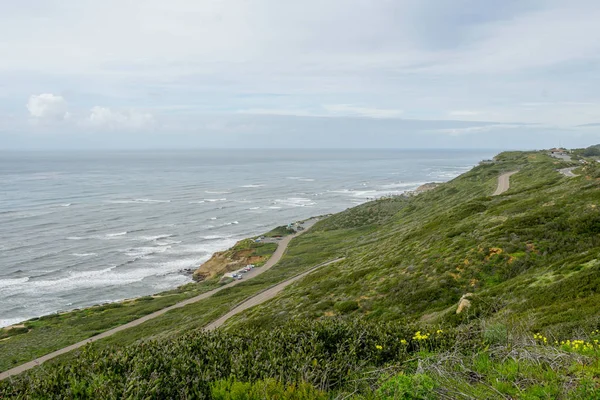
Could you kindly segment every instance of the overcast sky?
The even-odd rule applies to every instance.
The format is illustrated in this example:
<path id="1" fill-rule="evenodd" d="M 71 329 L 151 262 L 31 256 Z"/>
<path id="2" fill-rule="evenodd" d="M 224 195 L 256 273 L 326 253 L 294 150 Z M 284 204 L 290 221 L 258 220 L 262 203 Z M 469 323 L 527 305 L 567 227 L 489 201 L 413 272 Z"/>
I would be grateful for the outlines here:
<path id="1" fill-rule="evenodd" d="M 572 147 L 600 143 L 600 5 L 597 0 L 304 0 L 300 1 L 282 0 L 0 0 L 0 149 L 210 147 L 429 147 L 542 148 L 561 144 Z"/>

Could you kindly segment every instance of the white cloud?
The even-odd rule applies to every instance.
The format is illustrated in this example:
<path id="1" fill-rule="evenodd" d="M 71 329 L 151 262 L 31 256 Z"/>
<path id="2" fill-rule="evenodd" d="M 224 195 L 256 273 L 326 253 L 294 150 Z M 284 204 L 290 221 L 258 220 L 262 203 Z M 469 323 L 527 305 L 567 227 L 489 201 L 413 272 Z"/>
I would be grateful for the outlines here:
<path id="1" fill-rule="evenodd" d="M 324 105 L 323 108 L 328 112 L 336 116 L 354 116 L 374 118 L 399 118 L 403 114 L 403 110 L 366 107 L 357 106 L 350 104 L 332 104 L 330 105 Z"/>
<path id="2" fill-rule="evenodd" d="M 299 109 L 277 108 L 251 108 L 249 109 L 238 110 L 237 113 L 241 114 L 264 115 L 270 115 L 293 116 L 320 116 L 307 110 Z"/>
<path id="3" fill-rule="evenodd" d="M 70 116 L 67 110 L 67 103 L 63 97 L 48 93 L 36 95 L 31 95 L 27 103 L 27 108 L 31 116 L 37 119 L 48 119 L 57 120 L 66 119 Z"/>
<path id="4" fill-rule="evenodd" d="M 438 133 L 447 134 L 451 136 L 460 136 L 472 134 L 483 133 L 498 130 L 516 129 L 539 128 L 539 126 L 530 126 L 523 124 L 487 124 L 489 125 L 474 126 L 459 128 L 449 128 L 433 130 L 433 131 Z"/>
<path id="5" fill-rule="evenodd" d="M 109 108 L 99 106 L 95 106 L 90 111 L 87 121 L 90 125 L 97 128 L 113 130 L 136 130 L 150 128 L 155 124 L 155 118 L 151 113 L 132 110 L 112 110 Z"/>
<path id="6" fill-rule="evenodd" d="M 465 110 L 456 110 L 454 111 L 450 111 L 448 114 L 449 116 L 454 117 L 466 117 L 475 116 L 480 114 L 481 113 L 477 111 Z"/>

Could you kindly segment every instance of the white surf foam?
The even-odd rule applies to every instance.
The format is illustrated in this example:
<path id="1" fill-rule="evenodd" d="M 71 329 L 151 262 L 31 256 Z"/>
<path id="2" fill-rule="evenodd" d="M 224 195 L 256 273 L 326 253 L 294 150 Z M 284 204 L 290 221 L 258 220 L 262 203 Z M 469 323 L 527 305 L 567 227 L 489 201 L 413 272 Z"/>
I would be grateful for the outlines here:
<path id="1" fill-rule="evenodd" d="M 4 279 L 0 279 L 0 288 L 3 289 L 18 286 L 23 284 L 29 281 L 29 277 L 23 277 L 25 278 Z"/>
<path id="2" fill-rule="evenodd" d="M 169 238 L 173 236 L 172 234 L 158 234 L 160 235 L 150 236 L 140 236 L 139 239 L 145 241 L 156 241 Z"/>
<path id="3" fill-rule="evenodd" d="M 248 185 L 243 185 L 240 187 L 245 188 L 260 188 L 266 186 L 263 184 L 246 184 Z"/>
<path id="4" fill-rule="evenodd" d="M 428 182 L 398 182 L 400 183 L 395 183 L 380 185 L 379 187 L 382 189 L 389 189 L 414 188 L 418 187 L 427 183 Z"/>
<path id="5" fill-rule="evenodd" d="M 115 204 L 130 204 L 149 203 L 169 203 L 172 201 L 170 200 L 148 199 L 149 198 L 137 198 L 139 199 L 135 199 L 113 200 L 109 200 L 108 203 Z"/>
<path id="6" fill-rule="evenodd" d="M 228 199 L 224 198 L 213 198 L 209 199 L 203 199 L 208 202 L 214 202 L 225 201 Z"/>
<path id="7" fill-rule="evenodd" d="M 155 247 L 149 246 L 139 247 L 128 249 L 125 253 L 129 256 L 134 257 L 134 261 L 140 258 L 155 254 L 164 252 L 171 248 L 171 246 L 167 245 L 165 246 L 161 246 Z"/>
<path id="8" fill-rule="evenodd" d="M 232 192 L 228 191 L 214 191 L 206 190 L 205 193 L 210 194 L 229 194 Z"/>
<path id="9" fill-rule="evenodd" d="M 280 204 L 284 206 L 293 207 L 303 207 L 312 206 L 316 204 L 315 202 L 309 199 L 300 197 L 289 197 L 291 198 L 282 199 L 278 199 L 274 200 L 274 204 Z"/>
<path id="10" fill-rule="evenodd" d="M 112 238 L 127 235 L 128 232 L 126 231 L 122 231 L 124 232 L 110 233 L 105 235 L 106 238 Z"/>
<path id="11" fill-rule="evenodd" d="M 206 240 L 226 239 L 233 237 L 232 236 L 232 235 L 209 235 L 201 237 Z"/>
<path id="12" fill-rule="evenodd" d="M 98 254 L 96 253 L 71 253 L 72 256 L 79 257 L 90 257 L 95 256 Z"/>

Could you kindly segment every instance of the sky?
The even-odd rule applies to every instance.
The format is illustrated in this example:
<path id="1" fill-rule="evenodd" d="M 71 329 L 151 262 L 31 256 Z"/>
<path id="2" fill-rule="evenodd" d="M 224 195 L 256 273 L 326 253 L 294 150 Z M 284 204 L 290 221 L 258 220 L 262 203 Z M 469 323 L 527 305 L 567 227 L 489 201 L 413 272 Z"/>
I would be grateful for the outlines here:
<path id="1" fill-rule="evenodd" d="M 558 146 L 581 147 L 600 142 L 600 6 L 596 0 L 305 0 L 301 1 L 273 0 L 0 0 L 0 149 L 117 149 L 234 147 L 249 148 L 491 148 L 532 149 Z"/>

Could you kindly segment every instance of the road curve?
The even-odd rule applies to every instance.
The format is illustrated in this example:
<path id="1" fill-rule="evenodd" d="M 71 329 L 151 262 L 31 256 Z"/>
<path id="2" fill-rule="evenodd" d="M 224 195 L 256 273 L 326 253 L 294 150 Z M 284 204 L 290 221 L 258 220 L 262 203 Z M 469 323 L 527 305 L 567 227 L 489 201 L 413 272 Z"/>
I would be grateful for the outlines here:
<path id="1" fill-rule="evenodd" d="M 572 178 L 579 176 L 573 173 L 573 171 L 579 167 L 569 167 L 571 168 L 567 168 L 559 169 L 558 172 L 567 177 Z"/>
<path id="2" fill-rule="evenodd" d="M 102 339 L 124 330 L 137 326 L 147 321 L 160 316 L 172 310 L 177 309 L 207 298 L 220 291 L 238 284 L 243 281 L 236 280 L 228 284 L 175 304 L 152 313 L 140 318 L 101 333 L 86 340 L 79 342 L 45 355 L 6 371 L 0 373 L 0 380 L 16 375 L 35 367 L 47 361 L 81 347 L 85 345 Z M 278 246 L 276 250 L 270 258 L 262 267 L 254 269 L 245 274 L 245 280 L 253 278 L 265 272 L 275 265 L 281 258 L 285 252 L 291 240 L 305 232 L 317 222 L 317 219 L 310 219 L 304 225 L 305 229 L 293 235 L 286 236 L 278 242 Z M 290 279 L 300 279 L 303 274 Z M 314 270 L 314 268 L 306 272 Z"/>
<path id="3" fill-rule="evenodd" d="M 496 190 L 493 195 L 493 196 L 497 196 L 502 194 L 509 190 L 510 188 L 510 177 L 515 174 L 519 172 L 520 171 L 511 171 L 513 172 L 508 172 L 503 174 L 499 176 L 498 181 L 498 185 Z"/>
<path id="4" fill-rule="evenodd" d="M 331 261 L 320 264 L 294 277 L 280 283 L 246 300 L 218 319 L 205 326 L 204 330 L 213 330 L 218 328 L 224 324 L 227 320 L 233 316 L 273 298 L 278 294 L 286 287 L 297 281 L 321 267 L 326 266 L 346 259 L 343 257 Z"/>

